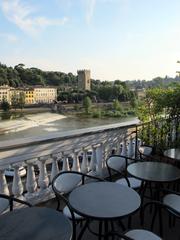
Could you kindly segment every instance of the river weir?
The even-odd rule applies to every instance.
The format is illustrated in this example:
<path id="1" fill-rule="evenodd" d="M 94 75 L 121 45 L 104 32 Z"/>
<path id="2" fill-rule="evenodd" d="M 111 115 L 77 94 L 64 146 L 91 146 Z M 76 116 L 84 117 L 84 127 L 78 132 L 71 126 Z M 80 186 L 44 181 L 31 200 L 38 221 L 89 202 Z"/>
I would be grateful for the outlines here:
<path id="1" fill-rule="evenodd" d="M 28 114 L 21 118 L 13 120 L 6 120 L 0 121 L 0 141 L 8 140 L 12 140 L 18 138 L 24 138 L 49 135 L 53 133 L 62 132 L 80 129 L 92 127 L 97 127 L 109 124 L 120 123 L 125 122 L 132 121 L 138 122 L 137 118 L 133 117 L 134 118 L 104 118 L 100 119 L 94 118 L 83 118 L 71 116 L 67 116 L 55 113 L 38 113 L 34 114 Z"/>

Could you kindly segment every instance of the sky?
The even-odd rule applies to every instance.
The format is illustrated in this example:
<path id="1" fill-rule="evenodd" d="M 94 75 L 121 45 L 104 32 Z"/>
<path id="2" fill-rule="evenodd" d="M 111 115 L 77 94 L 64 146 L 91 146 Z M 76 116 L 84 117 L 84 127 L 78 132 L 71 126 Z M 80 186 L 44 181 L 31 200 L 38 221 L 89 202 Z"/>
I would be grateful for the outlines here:
<path id="1" fill-rule="evenodd" d="M 180 64 L 177 64 L 177 60 L 180 60 L 180 0 L 69 0 L 0 0 L 0 62 L 9 66 L 14 66 L 20 63 L 25 64 L 25 67 L 35 67 L 45 70 L 59 71 L 67 73 L 71 72 L 76 75 L 78 69 L 91 69 L 91 78 L 96 79 L 113 81 L 117 79 L 122 80 L 150 80 L 155 77 L 176 76 L 176 71 L 180 71 Z"/>

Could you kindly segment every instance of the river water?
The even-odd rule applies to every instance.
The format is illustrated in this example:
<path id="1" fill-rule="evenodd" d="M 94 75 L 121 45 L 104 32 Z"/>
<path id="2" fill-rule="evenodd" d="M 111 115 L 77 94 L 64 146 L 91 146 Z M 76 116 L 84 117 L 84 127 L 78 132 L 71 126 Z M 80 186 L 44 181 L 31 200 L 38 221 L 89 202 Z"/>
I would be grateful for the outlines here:
<path id="1" fill-rule="evenodd" d="M 0 121 L 0 129 L 2 130 L 0 136 L 0 141 L 17 139 L 18 138 L 23 138 L 48 135 L 52 133 L 62 132 L 72 130 L 86 128 L 99 126 L 116 123 L 119 123 L 137 119 L 137 118 L 133 117 L 123 118 L 109 118 L 103 119 L 91 118 L 87 118 L 69 117 L 71 116 L 66 117 L 62 115 L 51 113 L 39 113 L 41 114 L 28 115 L 24 118 L 16 120 L 6 120 Z M 4 134 L 4 129 L 6 130 Z"/>

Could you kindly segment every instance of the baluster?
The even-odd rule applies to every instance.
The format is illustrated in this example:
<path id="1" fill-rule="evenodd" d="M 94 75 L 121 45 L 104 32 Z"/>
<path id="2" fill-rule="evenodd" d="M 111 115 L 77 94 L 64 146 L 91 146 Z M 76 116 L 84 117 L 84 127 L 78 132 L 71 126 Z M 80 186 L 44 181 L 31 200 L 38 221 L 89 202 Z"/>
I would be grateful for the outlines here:
<path id="1" fill-rule="evenodd" d="M 128 148 L 128 157 L 133 157 L 134 152 L 133 149 L 134 151 L 133 142 L 132 136 L 129 141 Z"/>
<path id="2" fill-rule="evenodd" d="M 106 160 L 109 156 L 107 151 L 108 147 L 108 142 L 103 142 L 102 144 L 101 142 L 102 148 L 102 177 L 106 176 L 107 175 Z"/>
<path id="3" fill-rule="evenodd" d="M 37 184 L 35 174 L 33 163 L 34 162 L 28 161 L 26 162 L 27 166 L 27 174 L 26 187 L 27 193 L 25 194 L 26 198 L 30 198 L 33 197 L 33 196 L 37 189 Z"/>
<path id="4" fill-rule="evenodd" d="M 93 172 L 97 171 L 96 170 L 97 159 L 96 158 L 96 146 L 92 146 L 92 153 L 90 165 L 90 170 Z"/>
<path id="5" fill-rule="evenodd" d="M 106 151 L 107 157 L 112 155 L 116 154 L 117 150 L 117 146 L 114 147 L 114 143 L 113 142 L 109 142 L 107 146 L 106 147 Z"/>
<path id="6" fill-rule="evenodd" d="M 6 171 L 1 169 L 0 172 L 0 193 L 3 194 L 9 195 L 9 191 L 8 186 L 6 179 L 5 174 L 4 172 Z"/>
<path id="7" fill-rule="evenodd" d="M 110 152 L 109 148 L 111 148 L 110 144 L 108 142 L 104 143 L 106 142 L 102 143 L 102 147 L 103 159 L 102 158 L 103 162 L 103 168 L 106 167 L 105 161 L 109 156 L 109 152 L 113 153 L 112 152 L 112 149 Z"/>
<path id="8" fill-rule="evenodd" d="M 81 167 L 81 172 L 83 173 L 87 173 L 88 172 L 88 168 L 87 153 L 87 149 L 83 148 L 83 157 Z"/>
<path id="9" fill-rule="evenodd" d="M 102 149 L 102 144 L 98 147 L 97 147 L 96 151 L 97 165 L 97 170 L 96 170 L 98 175 L 101 176 L 103 176 L 103 167 L 102 160 L 103 156 Z"/>
<path id="10" fill-rule="evenodd" d="M 123 156 L 127 156 L 127 149 L 126 140 L 124 140 L 122 144 L 122 151 L 121 155 Z"/>
<path id="11" fill-rule="evenodd" d="M 119 155 L 121 154 L 121 140 L 119 138 L 116 145 L 116 154 Z"/>
<path id="12" fill-rule="evenodd" d="M 69 162 L 68 157 L 64 155 L 63 158 L 63 164 L 62 171 L 70 171 Z"/>
<path id="13" fill-rule="evenodd" d="M 52 183 L 53 178 L 59 173 L 58 160 L 58 155 L 53 155 L 51 156 L 52 158 L 52 163 L 51 174 L 50 179 Z"/>
<path id="14" fill-rule="evenodd" d="M 76 171 L 80 172 L 81 171 L 80 167 L 79 158 L 78 154 L 80 153 L 74 151 L 74 155 L 73 162 L 72 171 Z"/>
<path id="15" fill-rule="evenodd" d="M 46 167 L 46 160 L 48 159 L 40 158 L 38 159 L 39 163 L 39 168 L 40 172 L 38 182 L 40 188 L 40 192 L 44 192 L 48 189 L 49 181 L 49 180 Z"/>
<path id="16" fill-rule="evenodd" d="M 15 195 L 17 197 L 22 197 L 23 190 L 23 186 L 20 175 L 19 171 L 19 167 L 20 166 L 17 165 L 13 166 L 14 170 L 14 175 L 13 180 L 12 191 L 13 195 Z"/>

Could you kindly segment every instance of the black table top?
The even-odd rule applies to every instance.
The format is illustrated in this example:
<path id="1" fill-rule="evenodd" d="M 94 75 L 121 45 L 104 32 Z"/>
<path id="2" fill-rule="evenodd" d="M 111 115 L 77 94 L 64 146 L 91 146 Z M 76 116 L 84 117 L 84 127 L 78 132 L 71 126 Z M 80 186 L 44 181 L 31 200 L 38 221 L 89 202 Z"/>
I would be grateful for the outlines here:
<path id="1" fill-rule="evenodd" d="M 53 209 L 47 208 L 35 207 L 29 208 L 30 207 L 16 210 L 7 213 L 0 216 L 0 239 L 3 240 L 42 240 L 40 239 L 47 240 L 67 240 L 71 239 L 72 235 L 72 227 L 70 221 L 61 213 Z"/>
<path id="2" fill-rule="evenodd" d="M 180 179 L 180 169 L 170 164 L 168 164 L 160 162 L 153 162 L 147 161 L 149 162 L 137 162 L 129 165 L 127 169 L 128 173 L 134 177 L 139 179 L 142 180 L 156 182 L 171 182 Z"/>
<path id="3" fill-rule="evenodd" d="M 168 149 L 164 151 L 164 156 L 174 159 L 178 161 L 180 161 L 180 148 L 171 148 L 173 149 Z"/>
<path id="4" fill-rule="evenodd" d="M 114 219 L 123 217 L 132 213 L 136 211 L 140 206 L 141 201 L 139 195 L 134 190 L 130 188 L 116 183 L 108 182 L 92 182 L 94 183 L 89 183 L 81 186 L 75 189 L 70 193 L 69 198 L 69 202 L 72 207 L 74 211 L 83 216 L 95 219 Z"/>

